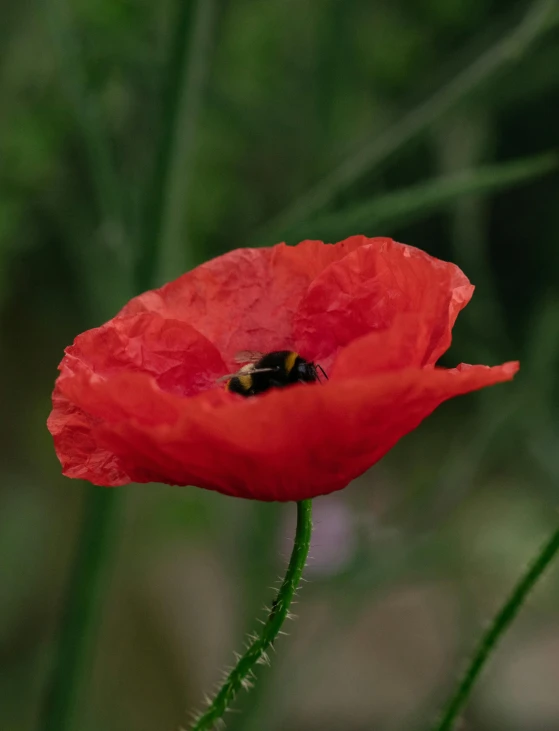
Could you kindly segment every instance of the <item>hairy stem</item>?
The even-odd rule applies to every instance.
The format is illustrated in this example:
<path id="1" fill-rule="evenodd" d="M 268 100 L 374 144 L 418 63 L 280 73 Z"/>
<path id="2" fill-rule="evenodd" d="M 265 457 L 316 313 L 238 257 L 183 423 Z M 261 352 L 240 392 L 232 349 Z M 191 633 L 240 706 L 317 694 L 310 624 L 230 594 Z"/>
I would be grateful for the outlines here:
<path id="1" fill-rule="evenodd" d="M 473 657 L 441 716 L 432 728 L 432 731 L 451 731 L 468 699 L 473 687 L 485 665 L 501 638 L 509 627 L 537 582 L 559 551 L 559 528 L 542 547 L 522 577 L 482 638 Z"/>
<path id="2" fill-rule="evenodd" d="M 192 731 L 209 731 L 221 718 L 242 687 L 249 689 L 254 678 L 254 671 L 257 664 L 266 664 L 268 660 L 266 652 L 272 645 L 289 613 L 289 608 L 302 575 L 308 553 L 312 529 L 312 500 L 304 500 L 297 503 L 297 525 L 294 545 L 287 571 L 269 616 L 260 633 L 252 636 L 250 644 L 244 654 L 239 657 L 236 665 L 226 678 L 223 684 L 206 711 L 199 716 L 192 726 Z"/>

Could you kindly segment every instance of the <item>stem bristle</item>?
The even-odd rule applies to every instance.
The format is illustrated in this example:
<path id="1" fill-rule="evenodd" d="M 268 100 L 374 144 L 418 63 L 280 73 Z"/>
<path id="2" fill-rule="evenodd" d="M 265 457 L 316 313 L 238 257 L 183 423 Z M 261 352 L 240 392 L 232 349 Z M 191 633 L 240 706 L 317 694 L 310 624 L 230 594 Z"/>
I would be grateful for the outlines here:
<path id="1" fill-rule="evenodd" d="M 288 635 L 280 629 L 287 618 L 294 618 L 288 611 L 300 580 L 308 552 L 312 527 L 310 521 L 312 505 L 311 499 L 297 503 L 297 526 L 293 550 L 286 573 L 276 598 L 271 608 L 264 607 L 268 615 L 260 634 L 251 631 L 245 644 L 246 649 L 243 655 L 233 654 L 238 663 L 227 675 L 221 687 L 205 712 L 200 715 L 191 727 L 191 731 L 210 731 L 221 718 L 241 688 L 248 691 L 253 686 L 256 676 L 254 671 L 257 665 L 270 664 L 270 659 L 266 651 L 270 648 L 275 651 L 274 641 L 278 634 Z"/>

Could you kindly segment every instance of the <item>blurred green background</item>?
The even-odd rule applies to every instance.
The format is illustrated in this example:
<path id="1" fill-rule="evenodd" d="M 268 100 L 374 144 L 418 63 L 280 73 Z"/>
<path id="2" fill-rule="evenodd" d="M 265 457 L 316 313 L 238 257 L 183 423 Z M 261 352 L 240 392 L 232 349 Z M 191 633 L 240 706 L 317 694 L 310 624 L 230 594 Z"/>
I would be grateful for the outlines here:
<path id="1" fill-rule="evenodd" d="M 354 233 L 391 236 L 461 265 L 478 290 L 459 320 L 446 364 L 521 359 L 523 369 L 513 383 L 449 402 L 346 491 L 315 501 L 315 536 L 295 622 L 290 622 L 270 669 L 262 667 L 256 691 L 241 697 L 226 722 L 230 731 L 413 731 L 432 719 L 484 626 L 541 542 L 557 524 L 559 356 L 559 3 L 476 0 L 162 0 L 0 0 L 0 400 L 0 730 L 25 731 L 37 728 L 88 487 L 62 477 L 45 425 L 57 363 L 76 334 L 109 318 L 141 286 L 153 286 L 229 248 L 311 238 L 334 241 Z M 274 593 L 270 587 L 284 568 L 293 532 L 294 507 L 243 502 L 198 490 L 147 485 L 121 488 L 118 521 L 93 669 L 82 694 L 76 727 L 83 731 L 172 731 L 198 708 Z M 559 727 L 559 573 L 556 568 L 542 583 L 495 656 L 467 709 L 465 728 L 474 731 L 556 731 Z"/>

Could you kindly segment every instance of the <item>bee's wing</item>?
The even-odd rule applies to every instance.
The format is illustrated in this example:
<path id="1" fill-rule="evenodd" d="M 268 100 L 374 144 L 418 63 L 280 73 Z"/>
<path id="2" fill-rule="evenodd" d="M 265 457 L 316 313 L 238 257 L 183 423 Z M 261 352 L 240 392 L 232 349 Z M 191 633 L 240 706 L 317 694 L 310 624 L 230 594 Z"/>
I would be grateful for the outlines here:
<path id="1" fill-rule="evenodd" d="M 234 362 L 241 364 L 252 363 L 256 362 L 262 358 L 264 354 L 260 352 L 256 351 L 251 351 L 245 350 L 237 353 L 234 358 Z"/>
<path id="2" fill-rule="evenodd" d="M 229 380 L 239 375 L 240 371 L 237 371 L 239 372 L 227 374 L 222 376 L 217 379 L 216 380 L 217 383 L 227 380 Z"/>
<path id="3" fill-rule="evenodd" d="M 219 382 L 233 378 L 240 375 L 247 374 L 254 371 L 250 366 L 261 358 L 263 354 L 255 351 L 241 351 L 236 354 L 234 358 L 234 362 L 240 364 L 244 364 L 243 367 L 236 372 L 225 375 L 216 380 Z"/>
<path id="4" fill-rule="evenodd" d="M 257 369 L 251 368 L 243 368 L 238 371 L 234 373 L 229 374 L 222 376 L 215 381 L 220 382 L 226 380 L 239 376 L 250 375 L 254 373 L 258 373 L 274 371 L 277 369 L 273 368 L 261 368 Z"/>

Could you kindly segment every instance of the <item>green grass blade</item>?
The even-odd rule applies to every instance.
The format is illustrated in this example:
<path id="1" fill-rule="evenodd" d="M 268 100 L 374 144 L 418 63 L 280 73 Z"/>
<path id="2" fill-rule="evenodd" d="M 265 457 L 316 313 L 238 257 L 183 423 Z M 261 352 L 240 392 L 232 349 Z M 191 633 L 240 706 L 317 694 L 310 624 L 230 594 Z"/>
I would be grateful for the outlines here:
<path id="1" fill-rule="evenodd" d="M 84 727 L 79 722 L 80 703 L 84 700 L 84 691 L 90 677 L 97 633 L 109 576 L 114 545 L 117 538 L 118 508 L 122 493 L 116 489 L 108 489 L 88 484 L 86 489 L 83 509 L 84 513 L 81 534 L 62 606 L 61 620 L 57 630 L 56 644 L 41 716 L 37 725 L 38 731 L 69 731 Z"/>
<path id="2" fill-rule="evenodd" d="M 491 194 L 544 175 L 559 167 L 559 153 L 546 154 L 497 165 L 487 166 L 440 178 L 402 190 L 384 195 L 374 200 L 347 208 L 339 212 L 310 221 L 293 228 L 286 237 L 288 241 L 294 242 L 307 238 L 324 238 L 331 240 L 342 238 L 349 232 L 383 236 L 388 228 L 398 227 L 420 219 L 432 212 L 447 207 L 458 199 L 469 194 Z"/>
<path id="3" fill-rule="evenodd" d="M 188 167 L 199 103 L 209 36 L 216 7 L 213 0 L 200 0 L 196 3 L 178 0 L 180 19 L 171 61 L 176 67 L 169 94 L 166 121 L 154 184 L 154 207 L 147 213 L 154 218 L 154 226 L 149 230 L 136 274 L 136 291 L 154 286 L 160 261 L 170 270 L 177 266 L 180 253 L 178 244 Z M 71 578 L 63 605 L 64 618 L 59 630 L 51 677 L 39 726 L 44 731 L 70 731 L 77 726 L 79 707 L 90 666 L 101 610 L 101 601 L 108 577 L 114 541 L 117 499 L 121 492 L 90 486 Z M 97 190 L 103 224 L 119 221 L 119 191 L 95 106 L 88 94 L 73 37 L 71 23 L 63 0 L 53 0 L 49 9 L 52 13 L 50 20 L 59 50 L 64 79 L 70 96 L 80 114 Z M 161 245 L 166 245 L 161 257 L 158 252 Z M 189 53 L 187 39 L 193 37 Z"/>
<path id="4" fill-rule="evenodd" d="M 517 26 L 460 72 L 449 82 L 405 115 L 377 138 L 366 145 L 320 181 L 317 185 L 297 199 L 294 204 L 281 213 L 259 231 L 255 243 L 262 246 L 283 238 L 285 231 L 293 228 L 295 224 L 308 219 L 326 206 L 343 190 L 389 158 L 462 100 L 470 93 L 493 77 L 509 64 L 516 62 L 527 52 L 535 41 L 557 21 L 558 0 L 540 0 L 533 4 Z"/>
<path id="5" fill-rule="evenodd" d="M 100 114 L 98 104 L 88 90 L 87 75 L 81 50 L 76 40 L 76 32 L 72 15 L 67 0 L 50 0 L 45 7 L 45 20 L 51 35 L 58 65 L 58 73 L 61 86 L 74 111 L 75 117 L 82 134 L 97 201 L 98 214 L 105 232 L 110 238 L 110 243 L 120 256 L 121 260 L 128 257 L 129 253 L 125 245 L 125 214 L 123 200 L 123 189 L 116 170 L 107 132 Z"/>
<path id="6" fill-rule="evenodd" d="M 194 145 L 218 12 L 217 0 L 182 0 L 178 3 L 174 37 L 165 74 L 167 91 L 154 172 L 145 208 L 146 218 L 142 247 L 137 265 L 136 279 L 139 289 L 145 289 L 149 282 L 160 284 L 190 268 L 194 263 L 187 244 L 185 224 L 188 188 L 191 178 Z"/>
<path id="7" fill-rule="evenodd" d="M 493 654 L 497 646 L 525 603 L 535 586 L 551 563 L 556 557 L 559 551 L 559 528 L 541 548 L 525 573 L 521 578 L 487 630 L 482 637 L 474 654 L 454 693 L 449 700 L 440 718 L 432 727 L 432 731 L 450 731 L 457 726 L 460 714 L 469 698 L 470 694 L 487 662 Z"/>

